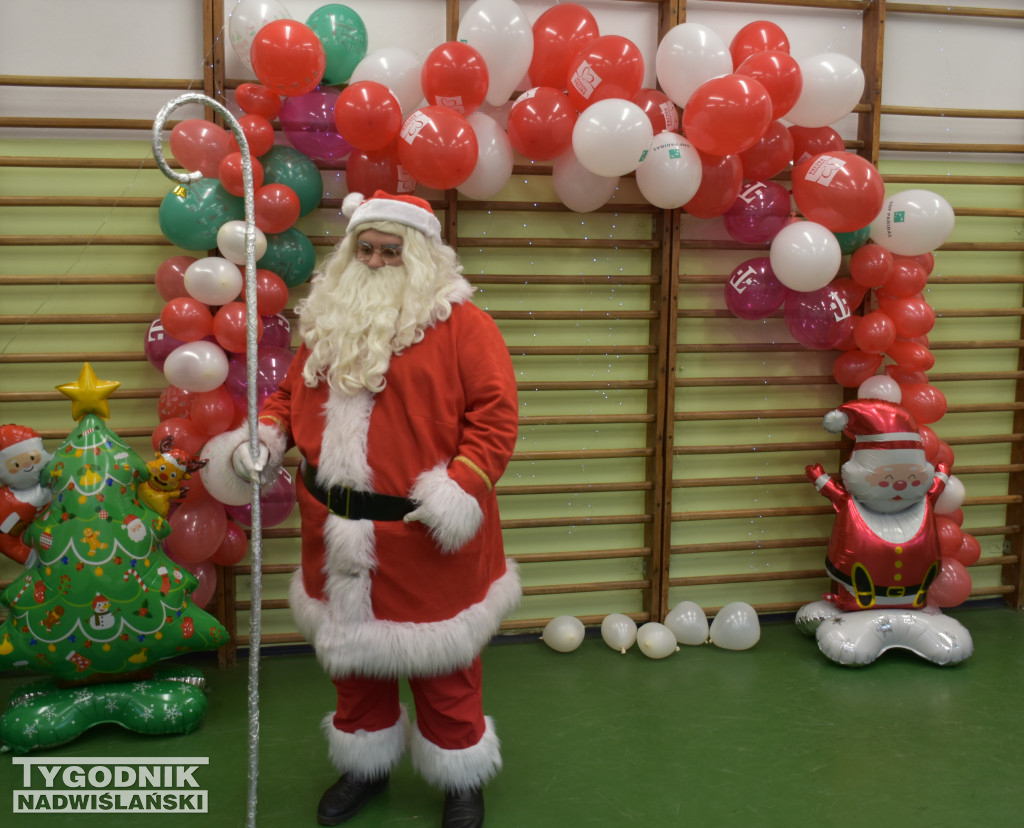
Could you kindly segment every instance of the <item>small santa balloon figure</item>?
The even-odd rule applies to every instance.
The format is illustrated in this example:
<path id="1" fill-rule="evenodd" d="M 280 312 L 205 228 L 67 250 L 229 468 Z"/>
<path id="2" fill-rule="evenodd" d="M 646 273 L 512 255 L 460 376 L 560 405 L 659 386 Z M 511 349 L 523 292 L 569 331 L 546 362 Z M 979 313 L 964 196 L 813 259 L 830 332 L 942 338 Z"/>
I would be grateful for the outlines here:
<path id="1" fill-rule="evenodd" d="M 44 449 L 40 435 L 29 427 L 13 424 L 0 425 L 0 536 L 0 552 L 20 563 L 27 564 L 33 550 L 22 541 L 21 536 L 38 512 L 48 505 L 52 496 L 51 490 L 40 484 L 40 472 L 53 456 Z"/>
<path id="2" fill-rule="evenodd" d="M 949 470 L 943 463 L 933 466 L 926 457 L 919 427 L 908 411 L 889 401 L 857 398 L 824 415 L 823 427 L 833 433 L 843 433 L 855 441 L 850 458 L 841 468 L 841 483 L 816 464 L 806 466 L 806 475 L 820 493 L 831 501 L 836 514 L 825 565 L 833 587 L 824 599 L 801 608 L 796 622 L 804 632 L 816 634 L 821 651 L 834 660 L 847 665 L 866 665 L 890 648 L 903 647 L 939 664 L 962 661 L 974 651 L 970 636 L 961 625 L 927 605 L 927 591 L 940 570 L 940 546 L 934 507 L 949 478 Z"/>

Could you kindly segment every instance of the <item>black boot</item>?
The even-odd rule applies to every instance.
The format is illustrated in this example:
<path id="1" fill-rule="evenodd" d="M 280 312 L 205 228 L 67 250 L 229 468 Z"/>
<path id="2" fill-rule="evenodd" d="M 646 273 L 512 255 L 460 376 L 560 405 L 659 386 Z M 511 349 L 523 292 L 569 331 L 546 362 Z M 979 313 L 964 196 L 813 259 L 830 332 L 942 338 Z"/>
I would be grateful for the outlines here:
<path id="1" fill-rule="evenodd" d="M 446 796 L 442 824 L 442 828 L 481 828 L 484 820 L 484 803 L 482 789 L 478 787 L 467 791 L 449 791 Z"/>
<path id="2" fill-rule="evenodd" d="M 388 787 L 389 775 L 371 780 L 362 780 L 353 778 L 347 774 L 343 774 L 321 797 L 318 807 L 317 816 L 319 824 L 329 826 L 341 824 L 352 818 L 374 797 L 382 792 Z"/>

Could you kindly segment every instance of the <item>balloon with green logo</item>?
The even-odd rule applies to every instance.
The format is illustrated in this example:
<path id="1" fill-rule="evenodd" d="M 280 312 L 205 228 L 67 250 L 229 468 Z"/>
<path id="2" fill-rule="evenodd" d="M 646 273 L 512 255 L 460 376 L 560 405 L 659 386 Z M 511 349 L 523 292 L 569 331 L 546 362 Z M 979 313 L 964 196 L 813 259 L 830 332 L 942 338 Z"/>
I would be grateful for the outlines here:
<path id="1" fill-rule="evenodd" d="M 306 21 L 306 25 L 312 30 L 323 45 L 326 61 L 323 83 L 330 85 L 342 84 L 348 80 L 359 61 L 365 57 L 367 50 L 367 33 L 365 25 L 357 13 L 349 7 L 339 4 L 329 4 L 316 9 Z"/>
<path id="2" fill-rule="evenodd" d="M 244 219 L 244 200 L 226 191 L 218 179 L 204 179 L 189 184 L 177 186 L 164 197 L 158 212 L 158 220 L 161 231 L 173 244 L 188 250 L 209 250 L 217 247 L 217 233 L 221 226 L 228 221 Z"/>
<path id="3" fill-rule="evenodd" d="M 257 263 L 259 267 L 277 273 L 289 288 L 297 287 L 307 281 L 313 273 L 316 255 L 312 242 L 305 234 L 293 227 L 280 234 L 267 234 L 267 252 Z"/>

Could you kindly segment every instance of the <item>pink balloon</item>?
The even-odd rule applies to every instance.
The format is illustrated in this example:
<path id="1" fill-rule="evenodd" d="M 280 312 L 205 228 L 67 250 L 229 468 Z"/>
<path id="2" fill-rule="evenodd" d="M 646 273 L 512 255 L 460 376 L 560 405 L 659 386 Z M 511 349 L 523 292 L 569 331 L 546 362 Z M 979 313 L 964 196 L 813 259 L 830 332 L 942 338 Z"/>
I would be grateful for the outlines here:
<path id="1" fill-rule="evenodd" d="M 217 580 L 216 566 L 209 559 L 188 564 L 187 568 L 198 579 L 198 584 L 191 595 L 192 602 L 199 607 L 207 607 L 211 602 L 216 592 Z"/>
<path id="2" fill-rule="evenodd" d="M 863 298 L 864 290 L 850 279 L 837 279 L 824 287 L 810 292 L 789 291 L 785 301 L 785 318 L 788 329 L 795 340 L 807 347 L 818 350 L 829 350 L 837 347 L 851 332 L 856 320 L 852 314 Z"/>
<path id="3" fill-rule="evenodd" d="M 291 330 L 289 321 L 281 314 L 270 316 L 261 317 L 263 331 L 263 335 L 259 342 L 262 347 L 285 348 L 290 348 L 291 342 Z"/>
<path id="4" fill-rule="evenodd" d="M 228 520 L 224 540 L 209 560 L 213 563 L 223 566 L 234 566 L 244 559 L 248 551 L 248 539 L 243 528 L 232 520 Z"/>
<path id="5" fill-rule="evenodd" d="M 184 286 L 184 275 L 189 265 L 198 260 L 195 256 L 180 255 L 168 258 L 158 266 L 155 275 L 155 285 L 162 298 L 167 301 L 177 298 L 185 297 L 189 295 Z"/>
<path id="6" fill-rule="evenodd" d="M 301 96 L 285 98 L 278 117 L 284 134 L 293 147 L 315 162 L 331 164 L 339 162 L 351 153 L 352 147 L 338 132 L 334 117 L 334 112 L 340 91 L 330 87 L 320 87 Z"/>
<path id="7" fill-rule="evenodd" d="M 226 532 L 227 520 L 223 505 L 208 496 L 200 498 L 189 498 L 177 508 L 170 518 L 171 533 L 166 541 L 169 554 L 180 563 L 189 564 L 205 560 L 213 554 L 223 541 Z"/>
<path id="8" fill-rule="evenodd" d="M 147 331 L 144 343 L 144 352 L 147 359 L 157 370 L 162 372 L 166 359 L 175 349 L 185 343 L 167 334 L 159 317 L 151 323 Z"/>
<path id="9" fill-rule="evenodd" d="M 267 527 L 275 526 L 285 521 L 290 515 L 295 505 L 296 497 L 294 482 L 288 472 L 283 467 L 274 482 L 262 489 L 260 498 L 262 526 Z M 228 515 L 244 527 L 249 528 L 252 524 L 252 504 L 243 505 L 232 505 L 224 507 Z"/>
<path id="10" fill-rule="evenodd" d="M 731 237 L 737 241 L 748 243 L 761 244 L 768 243 L 789 220 L 791 209 L 789 192 L 782 185 L 771 181 L 753 181 L 744 183 L 736 200 L 723 216 L 725 228 Z"/>
<path id="11" fill-rule="evenodd" d="M 940 571 L 928 590 L 927 597 L 928 605 L 945 608 L 958 606 L 969 598 L 972 585 L 972 579 L 966 567 L 958 560 L 954 558 L 943 558 L 940 563 Z"/>
<path id="12" fill-rule="evenodd" d="M 745 261 L 734 269 L 725 287 L 725 300 L 728 308 L 738 319 L 755 320 L 763 319 L 778 310 L 785 301 L 787 290 L 776 278 L 767 257 L 761 257 Z"/>

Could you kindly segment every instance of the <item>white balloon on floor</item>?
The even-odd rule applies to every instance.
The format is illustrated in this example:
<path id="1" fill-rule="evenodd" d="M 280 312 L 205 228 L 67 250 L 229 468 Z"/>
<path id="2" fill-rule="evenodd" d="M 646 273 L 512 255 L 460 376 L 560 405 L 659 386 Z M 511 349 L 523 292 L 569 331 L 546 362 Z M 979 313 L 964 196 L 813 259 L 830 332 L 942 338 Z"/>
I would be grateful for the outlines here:
<path id="1" fill-rule="evenodd" d="M 544 628 L 541 638 L 551 649 L 564 653 L 572 652 L 578 648 L 584 639 L 585 628 L 581 621 L 573 616 L 559 616 L 550 620 Z"/>
<path id="2" fill-rule="evenodd" d="M 723 607 L 714 618 L 710 627 L 710 639 L 713 644 L 728 650 L 745 650 L 754 646 L 760 640 L 760 627 L 756 612 L 749 604 L 742 602 L 733 602 Z"/>

